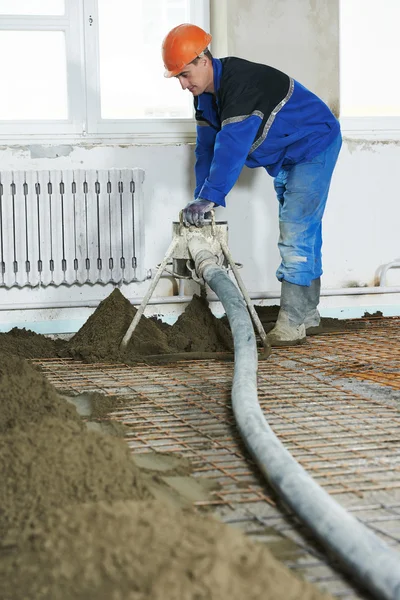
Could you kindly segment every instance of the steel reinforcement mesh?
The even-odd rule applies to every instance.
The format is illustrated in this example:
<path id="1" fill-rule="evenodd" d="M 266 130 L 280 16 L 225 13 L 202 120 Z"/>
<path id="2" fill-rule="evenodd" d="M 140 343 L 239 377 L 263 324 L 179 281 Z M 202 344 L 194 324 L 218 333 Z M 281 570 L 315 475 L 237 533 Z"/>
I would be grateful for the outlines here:
<path id="1" fill-rule="evenodd" d="M 389 544 L 400 550 L 400 344 L 400 318 L 367 320 L 366 327 L 357 331 L 310 338 L 307 345 L 273 351 L 268 361 L 260 361 L 258 383 L 259 401 L 268 422 L 288 450 L 319 484 L 361 521 Z M 289 567 L 335 596 L 348 599 L 368 597 L 340 572 L 334 560 L 329 558 L 291 512 L 281 505 L 271 489 L 261 478 L 237 433 L 230 403 L 233 363 L 216 361 L 186 361 L 161 365 L 86 364 L 71 360 L 48 359 L 35 361 L 58 389 L 74 394 L 95 392 L 122 397 L 127 401 L 111 416 L 127 426 L 126 440 L 133 453 L 160 452 L 176 453 L 190 460 L 195 476 L 214 480 L 216 488 L 207 500 L 195 502 L 199 509 L 211 509 L 224 521 L 240 528 L 255 539 L 265 542 L 271 551 Z"/>

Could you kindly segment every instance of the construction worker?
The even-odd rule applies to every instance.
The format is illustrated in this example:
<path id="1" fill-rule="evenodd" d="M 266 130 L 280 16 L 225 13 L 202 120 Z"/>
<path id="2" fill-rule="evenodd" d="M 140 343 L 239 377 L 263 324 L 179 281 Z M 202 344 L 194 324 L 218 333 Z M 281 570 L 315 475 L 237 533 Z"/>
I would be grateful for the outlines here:
<path id="1" fill-rule="evenodd" d="M 182 24 L 171 30 L 163 40 L 162 55 L 167 77 L 177 77 L 183 90 L 187 89 L 193 94 L 197 131 L 194 199 L 184 208 L 183 217 L 186 225 L 203 226 L 205 215 L 215 206 L 225 206 L 225 198 L 237 180 L 244 165 L 251 168 L 262 167 L 274 178 L 274 185 L 279 203 L 279 219 L 280 233 L 278 245 L 281 257 L 281 263 L 276 274 L 281 284 L 280 309 L 276 324 L 267 337 L 272 346 L 293 345 L 305 342 L 307 329 L 320 325 L 320 316 L 317 308 L 320 296 L 321 256 L 321 223 L 332 175 L 342 143 L 339 122 L 324 102 L 288 75 L 272 67 L 233 57 L 215 59 L 208 49 L 212 36 L 193 24 Z"/>

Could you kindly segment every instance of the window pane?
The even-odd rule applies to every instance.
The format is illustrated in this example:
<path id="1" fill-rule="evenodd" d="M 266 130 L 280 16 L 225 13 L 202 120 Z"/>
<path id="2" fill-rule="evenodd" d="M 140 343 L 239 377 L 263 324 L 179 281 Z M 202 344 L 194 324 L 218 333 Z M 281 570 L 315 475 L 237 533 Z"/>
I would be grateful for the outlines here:
<path id="1" fill-rule="evenodd" d="M 193 97 L 188 91 L 183 92 L 178 81 L 164 78 L 164 69 L 161 56 L 161 46 L 163 38 L 170 29 L 180 23 L 187 22 L 189 18 L 188 0 L 137 0 L 133 2 L 126 0 L 99 0 L 100 77 L 101 95 L 101 116 L 105 119 L 168 118 L 175 117 L 188 118 L 192 116 Z"/>
<path id="2" fill-rule="evenodd" d="M 64 0 L 0 0 L 0 14 L 5 15 L 63 15 L 65 11 L 65 4 Z"/>
<path id="3" fill-rule="evenodd" d="M 400 116 L 400 79 L 396 75 L 398 68 L 398 58 L 400 54 L 400 37 L 398 33 L 398 25 L 400 21 L 400 0 L 382 0 L 378 3 L 374 0 L 341 0 L 340 8 L 341 14 L 340 20 L 341 66 L 341 116 Z"/>
<path id="4" fill-rule="evenodd" d="M 0 35 L 0 70 L 2 83 L 0 97 L 0 120 L 29 120 L 43 119 L 48 120 L 68 118 L 65 37 L 63 32 L 53 31 L 11 31 L 1 30 Z"/>

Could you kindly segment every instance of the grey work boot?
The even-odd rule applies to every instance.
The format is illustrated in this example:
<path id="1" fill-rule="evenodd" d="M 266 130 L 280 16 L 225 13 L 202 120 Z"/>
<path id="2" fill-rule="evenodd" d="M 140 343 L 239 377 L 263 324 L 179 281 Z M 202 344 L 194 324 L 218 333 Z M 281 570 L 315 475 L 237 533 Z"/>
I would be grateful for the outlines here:
<path id="1" fill-rule="evenodd" d="M 319 278 L 312 280 L 310 287 L 308 288 L 307 303 L 307 309 L 304 322 L 305 326 L 307 332 L 319 326 L 321 318 L 317 307 L 319 303 L 320 297 L 321 280 Z"/>
<path id="2" fill-rule="evenodd" d="M 308 310 L 308 306 L 309 288 L 284 281 L 282 280 L 280 309 L 276 323 L 274 327 L 267 335 L 267 339 L 272 347 L 289 346 L 301 344 L 306 342 L 306 329 L 304 323 L 306 314 Z"/>

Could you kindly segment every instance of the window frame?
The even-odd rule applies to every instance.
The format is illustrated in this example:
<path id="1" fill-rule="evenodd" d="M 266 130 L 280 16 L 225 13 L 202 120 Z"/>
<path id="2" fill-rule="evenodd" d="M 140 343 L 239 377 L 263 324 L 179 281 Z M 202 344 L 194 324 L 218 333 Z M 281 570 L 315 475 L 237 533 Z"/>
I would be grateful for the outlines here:
<path id="1" fill-rule="evenodd" d="M 400 116 L 343 116 L 340 109 L 340 121 L 343 134 L 350 138 L 360 138 L 374 140 L 374 139 L 385 140 L 396 140 L 400 139 Z M 345 0 L 340 0 L 339 7 L 339 105 L 341 105 L 342 93 L 342 81 L 341 77 L 342 67 L 342 63 L 344 59 L 343 53 L 342 36 L 342 14 L 341 3 Z"/>
<path id="2" fill-rule="evenodd" d="M 69 119 L 64 120 L 24 120 L 12 121 L 0 120 L 0 142 L 9 144 L 22 142 L 49 143 L 61 142 L 68 143 L 84 142 L 91 143 L 113 142 L 148 143 L 189 142 L 194 141 L 196 136 L 194 115 L 187 119 L 101 119 L 100 107 L 99 37 L 98 32 L 98 0 L 65 0 L 65 14 L 61 16 L 12 15 L 0 16 L 0 30 L 64 31 L 66 41 L 68 106 Z M 209 31 L 210 15 L 209 0 L 189 0 L 189 17 Z M 86 67 L 92 65 L 91 70 Z"/>
<path id="3" fill-rule="evenodd" d="M 82 16 L 80 2 L 66 2 L 65 14 L 58 16 L 5 16 L 0 18 L 0 30 L 23 31 L 63 31 L 65 36 L 67 64 L 67 89 L 68 119 L 62 120 L 19 120 L 10 122 L 9 120 L 0 120 L 0 138 L 26 137 L 30 135 L 54 136 L 59 134 L 72 135 L 81 133 L 85 119 L 84 110 L 85 91 L 82 70 L 74 68 L 82 55 L 83 47 L 82 43 L 83 39 L 79 24 L 82 20 Z"/>

